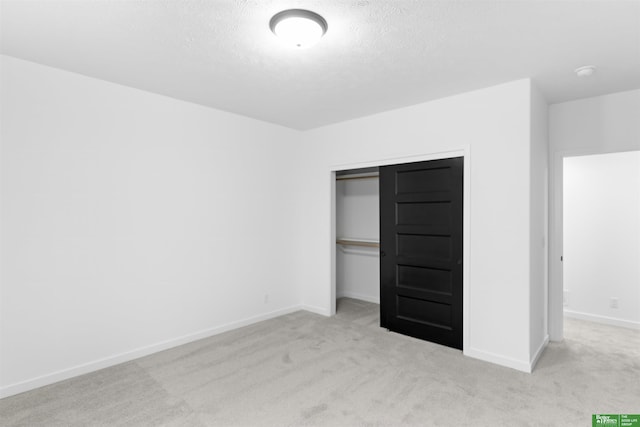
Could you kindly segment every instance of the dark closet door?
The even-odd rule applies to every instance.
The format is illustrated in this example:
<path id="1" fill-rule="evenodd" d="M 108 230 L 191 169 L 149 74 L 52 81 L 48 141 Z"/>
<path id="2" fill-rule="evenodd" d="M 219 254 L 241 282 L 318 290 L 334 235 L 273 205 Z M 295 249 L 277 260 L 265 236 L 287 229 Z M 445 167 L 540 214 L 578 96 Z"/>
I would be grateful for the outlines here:
<path id="1" fill-rule="evenodd" d="M 396 332 L 456 348 L 462 349 L 462 302 L 463 210 L 463 157 L 380 167 L 380 174 L 381 326 Z"/>

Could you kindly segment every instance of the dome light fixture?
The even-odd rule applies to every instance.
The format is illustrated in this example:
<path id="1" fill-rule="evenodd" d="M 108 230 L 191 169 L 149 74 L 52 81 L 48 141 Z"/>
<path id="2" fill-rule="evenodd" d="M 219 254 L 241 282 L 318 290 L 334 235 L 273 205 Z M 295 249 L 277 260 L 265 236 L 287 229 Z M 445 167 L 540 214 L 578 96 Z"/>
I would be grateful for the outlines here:
<path id="1" fill-rule="evenodd" d="M 594 75 L 596 71 L 596 67 L 592 65 L 586 65 L 588 66 L 583 66 L 578 68 L 574 70 L 578 78 L 585 78 L 590 77 Z"/>
<path id="2" fill-rule="evenodd" d="M 269 24 L 272 32 L 287 44 L 299 48 L 307 48 L 317 43 L 326 32 L 328 28 L 327 22 L 323 17 L 316 13 L 308 10 L 300 9 L 290 9 L 279 12 L 272 17 Z"/>

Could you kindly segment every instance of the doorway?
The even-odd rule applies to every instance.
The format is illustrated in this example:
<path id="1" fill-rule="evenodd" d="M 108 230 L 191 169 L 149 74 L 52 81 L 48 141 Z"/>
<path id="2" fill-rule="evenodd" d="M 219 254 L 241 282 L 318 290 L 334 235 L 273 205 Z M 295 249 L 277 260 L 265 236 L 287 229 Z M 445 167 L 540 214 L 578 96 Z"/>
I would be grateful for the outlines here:
<path id="1" fill-rule="evenodd" d="M 562 233 L 563 249 L 563 309 L 564 317 L 640 330 L 640 151 L 625 152 L 565 157 L 563 161 L 563 229 Z"/>

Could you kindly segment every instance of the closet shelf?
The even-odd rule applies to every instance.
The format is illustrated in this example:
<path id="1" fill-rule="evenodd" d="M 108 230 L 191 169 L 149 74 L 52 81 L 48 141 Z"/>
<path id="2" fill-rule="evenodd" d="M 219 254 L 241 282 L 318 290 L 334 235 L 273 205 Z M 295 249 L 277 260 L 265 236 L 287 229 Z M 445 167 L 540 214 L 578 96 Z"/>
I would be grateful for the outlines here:
<path id="1" fill-rule="evenodd" d="M 373 240 L 355 239 L 341 238 L 336 239 L 336 244 L 348 246 L 357 246 L 368 247 L 379 248 L 380 246 L 379 241 Z"/>
<path id="2" fill-rule="evenodd" d="M 376 173 L 375 174 L 359 175 L 352 175 L 354 176 L 348 175 L 344 175 L 336 176 L 336 180 L 338 181 L 347 180 L 351 180 L 372 179 L 378 179 L 380 174 Z"/>

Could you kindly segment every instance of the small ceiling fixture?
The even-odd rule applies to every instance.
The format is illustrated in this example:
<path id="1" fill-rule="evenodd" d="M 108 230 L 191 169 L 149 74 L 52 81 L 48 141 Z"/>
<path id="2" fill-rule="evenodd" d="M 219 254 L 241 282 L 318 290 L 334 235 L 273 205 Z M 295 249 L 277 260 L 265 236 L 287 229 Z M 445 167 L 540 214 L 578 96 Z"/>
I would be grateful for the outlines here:
<path id="1" fill-rule="evenodd" d="M 278 13 L 272 17 L 269 24 L 272 32 L 281 39 L 288 44 L 300 48 L 304 48 L 309 47 L 318 42 L 322 36 L 326 33 L 328 26 L 326 21 L 323 17 L 316 13 L 308 10 L 298 9 L 289 9 Z"/>
<path id="2" fill-rule="evenodd" d="M 574 70 L 577 76 L 581 78 L 588 77 L 592 76 L 595 72 L 596 71 L 596 67 L 592 65 L 586 65 L 588 66 L 583 66 L 578 68 Z"/>

